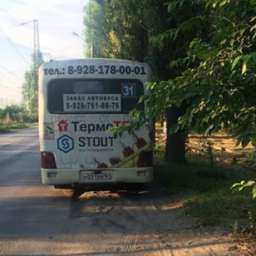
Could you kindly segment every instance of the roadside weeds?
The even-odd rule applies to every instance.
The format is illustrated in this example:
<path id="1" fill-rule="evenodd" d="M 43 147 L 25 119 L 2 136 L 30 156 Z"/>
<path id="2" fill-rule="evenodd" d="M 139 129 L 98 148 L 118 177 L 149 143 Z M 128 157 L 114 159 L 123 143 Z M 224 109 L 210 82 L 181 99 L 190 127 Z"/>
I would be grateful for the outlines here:
<path id="1" fill-rule="evenodd" d="M 32 123 L 17 122 L 5 123 L 1 123 L 0 121 L 0 133 L 4 133 L 9 132 L 12 130 L 22 129 L 26 128 L 30 128 L 35 127 L 36 124 Z"/>

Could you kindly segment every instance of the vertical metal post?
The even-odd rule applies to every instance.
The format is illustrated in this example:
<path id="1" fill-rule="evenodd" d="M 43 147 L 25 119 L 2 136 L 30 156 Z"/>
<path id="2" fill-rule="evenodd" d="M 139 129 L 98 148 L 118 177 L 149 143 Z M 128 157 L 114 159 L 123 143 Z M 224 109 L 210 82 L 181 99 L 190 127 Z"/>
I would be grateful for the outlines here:
<path id="1" fill-rule="evenodd" d="M 37 41 L 36 39 L 37 43 L 37 47 L 38 59 L 40 56 L 39 57 L 40 51 L 40 45 L 39 30 L 39 22 L 37 19 L 36 24 L 37 24 L 36 29 L 36 33 Z"/>
<path id="2" fill-rule="evenodd" d="M 35 97 L 33 101 L 34 101 L 35 106 L 34 106 L 36 111 L 37 107 L 38 109 L 38 104 L 37 100 L 38 94 L 38 76 L 39 58 L 40 51 L 39 49 L 40 45 L 39 44 L 39 31 L 38 20 L 34 19 L 33 22 L 33 26 L 34 30 L 33 37 L 34 52 L 33 56 L 34 62 L 33 66 L 34 80 L 34 94 L 33 96 Z"/>
<path id="3" fill-rule="evenodd" d="M 37 59 L 36 48 L 36 20 L 33 20 L 33 62 L 34 76 L 36 73 L 36 63 Z"/>
<path id="4" fill-rule="evenodd" d="M 33 22 L 33 26 L 34 30 L 33 37 L 34 53 L 33 55 L 34 67 L 35 71 L 38 67 L 38 64 L 40 51 L 39 34 L 39 25 L 38 20 L 34 19 Z"/>

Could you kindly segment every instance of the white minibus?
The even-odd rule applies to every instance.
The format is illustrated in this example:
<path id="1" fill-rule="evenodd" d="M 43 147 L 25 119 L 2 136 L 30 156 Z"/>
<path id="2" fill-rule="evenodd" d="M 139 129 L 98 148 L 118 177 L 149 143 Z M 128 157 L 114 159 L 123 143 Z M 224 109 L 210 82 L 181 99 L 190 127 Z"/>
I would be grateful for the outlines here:
<path id="1" fill-rule="evenodd" d="M 145 84 L 150 78 L 150 69 L 147 64 L 125 60 L 111 59 L 78 59 L 72 60 L 50 61 L 42 65 L 39 70 L 39 129 L 41 160 L 41 176 L 43 184 L 49 184 L 58 187 L 96 185 L 101 186 L 119 184 L 143 184 L 151 182 L 153 177 L 152 157 L 152 125 L 149 121 L 136 130 L 130 132 L 126 131 L 117 136 L 111 128 L 129 125 L 131 119 L 129 112 L 135 108 L 144 111 L 147 106 L 139 102 L 139 98 L 146 93 Z"/>

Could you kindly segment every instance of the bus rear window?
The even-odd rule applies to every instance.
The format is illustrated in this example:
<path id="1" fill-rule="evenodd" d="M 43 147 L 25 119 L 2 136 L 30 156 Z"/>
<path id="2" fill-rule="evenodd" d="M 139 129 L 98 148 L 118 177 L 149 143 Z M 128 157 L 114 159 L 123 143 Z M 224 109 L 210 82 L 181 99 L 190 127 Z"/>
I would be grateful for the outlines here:
<path id="1" fill-rule="evenodd" d="M 47 92 L 48 100 L 48 111 L 53 114 L 90 113 L 127 113 L 135 108 L 142 110 L 144 105 L 138 103 L 139 98 L 144 94 L 143 84 L 138 80 L 104 79 L 57 79 L 52 81 L 48 85 L 48 94 Z"/>

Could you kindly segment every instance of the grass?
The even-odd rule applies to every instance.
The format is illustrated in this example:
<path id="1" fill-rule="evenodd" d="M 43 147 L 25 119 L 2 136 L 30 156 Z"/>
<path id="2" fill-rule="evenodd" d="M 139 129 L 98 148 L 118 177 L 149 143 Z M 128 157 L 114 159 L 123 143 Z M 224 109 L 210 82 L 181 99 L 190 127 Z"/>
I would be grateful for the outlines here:
<path id="1" fill-rule="evenodd" d="M 249 144 L 245 149 L 237 145 L 235 140 L 225 134 L 217 134 L 216 136 L 204 138 L 201 136 L 190 136 L 187 142 L 187 155 L 188 163 L 183 165 L 167 164 L 163 162 L 164 156 L 164 143 L 157 143 L 155 150 L 155 158 L 158 162 L 156 170 L 156 181 L 166 187 L 170 194 L 178 195 L 183 204 L 183 210 L 184 214 L 195 218 L 197 226 L 217 226 L 223 228 L 230 228 L 233 232 L 233 237 L 239 248 L 246 252 L 244 255 L 256 255 L 256 200 L 252 200 L 251 191 L 235 192 L 231 191 L 230 187 L 234 184 L 242 180 L 256 180 L 255 164 L 256 156 L 254 148 Z M 207 151 L 209 139 L 212 147 L 211 154 Z"/>
<path id="2" fill-rule="evenodd" d="M 252 201 L 251 196 L 248 192 L 238 193 L 232 192 L 230 188 L 232 184 L 241 180 L 249 178 L 252 174 L 247 171 L 240 171 L 217 166 L 211 167 L 206 162 L 193 162 L 188 164 L 178 165 L 163 164 L 157 167 L 156 175 L 156 179 L 158 182 L 166 187 L 170 194 L 177 194 L 182 195 L 184 206 L 184 213 L 190 216 L 197 218 L 200 225 L 220 225 L 228 227 L 232 226 L 237 222 L 242 224 L 248 220 L 248 212 L 255 210 L 255 202 Z"/>
<path id="3" fill-rule="evenodd" d="M 21 129 L 29 127 L 28 124 L 20 122 L 11 122 L 13 123 L 6 124 L 0 123 L 0 132 L 7 132 L 14 129 Z"/>

